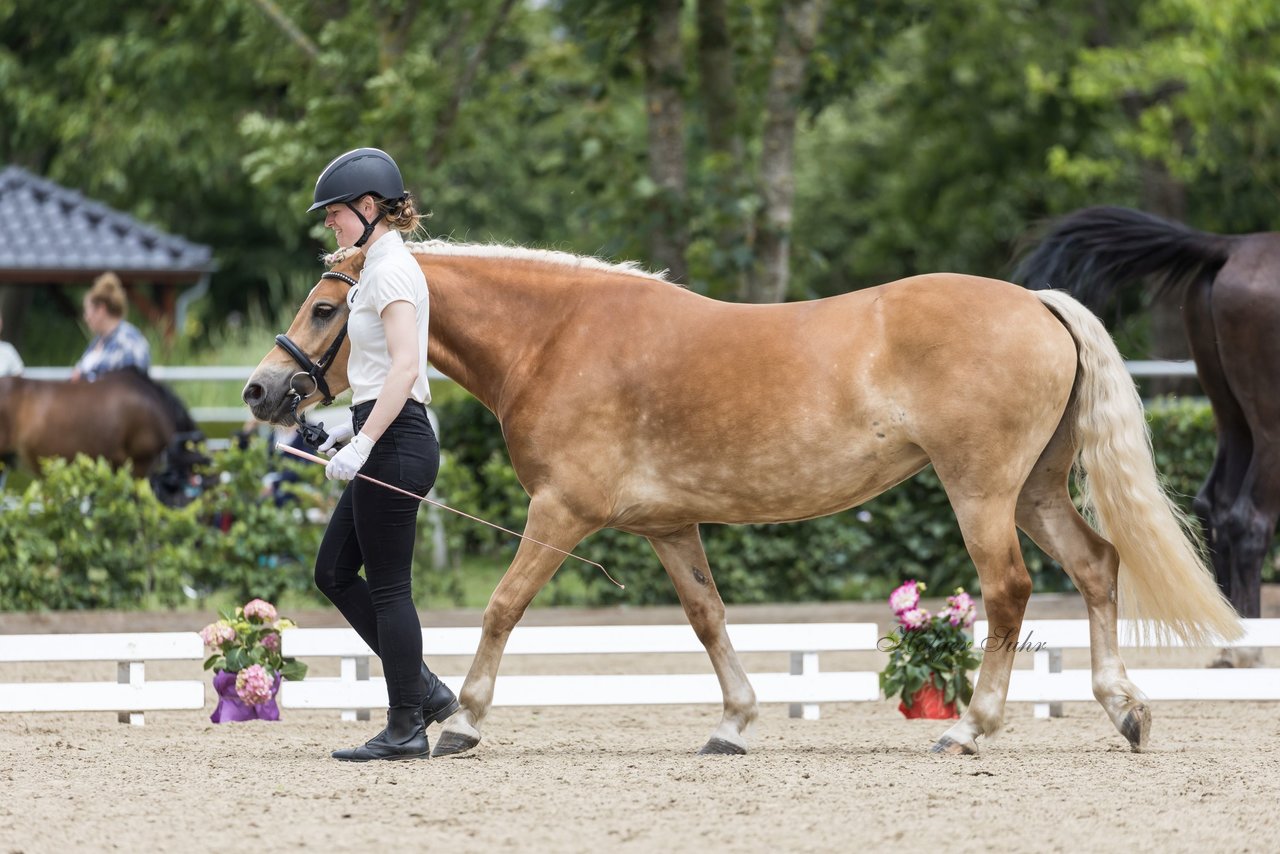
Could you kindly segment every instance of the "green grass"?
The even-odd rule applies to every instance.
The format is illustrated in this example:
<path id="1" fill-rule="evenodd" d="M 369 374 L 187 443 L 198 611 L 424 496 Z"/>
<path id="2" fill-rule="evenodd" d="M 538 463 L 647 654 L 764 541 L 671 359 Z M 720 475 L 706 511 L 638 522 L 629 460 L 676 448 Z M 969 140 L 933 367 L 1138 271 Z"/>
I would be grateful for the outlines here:
<path id="1" fill-rule="evenodd" d="M 463 600 L 461 607 L 483 609 L 509 565 L 509 559 L 490 557 L 468 557 L 463 560 L 460 571 Z M 578 574 L 562 568 L 534 599 L 530 607 L 588 606 L 585 585 Z M 428 601 L 418 601 L 419 608 L 439 608 L 441 604 Z M 415 573 L 431 570 L 416 566 Z"/>

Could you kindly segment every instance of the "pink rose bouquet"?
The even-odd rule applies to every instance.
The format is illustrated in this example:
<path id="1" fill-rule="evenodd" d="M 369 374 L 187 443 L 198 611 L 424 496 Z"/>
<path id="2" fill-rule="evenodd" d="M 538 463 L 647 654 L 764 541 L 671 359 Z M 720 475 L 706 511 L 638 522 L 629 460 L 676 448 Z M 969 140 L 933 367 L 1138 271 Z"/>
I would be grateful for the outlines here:
<path id="1" fill-rule="evenodd" d="M 968 674 L 979 667 L 980 660 L 969 633 L 976 617 L 976 607 L 972 597 L 959 587 L 946 600 L 946 606 L 934 615 L 921 606 L 921 595 L 927 587 L 924 583 L 908 580 L 889 595 L 889 603 L 898 624 L 889 635 L 881 639 L 880 649 L 890 653 L 889 663 L 880 674 L 880 685 L 887 698 L 892 699 L 900 695 L 902 704 L 910 710 L 918 692 L 928 684 L 941 690 L 945 704 L 967 705 L 971 697 L 973 688 Z"/>

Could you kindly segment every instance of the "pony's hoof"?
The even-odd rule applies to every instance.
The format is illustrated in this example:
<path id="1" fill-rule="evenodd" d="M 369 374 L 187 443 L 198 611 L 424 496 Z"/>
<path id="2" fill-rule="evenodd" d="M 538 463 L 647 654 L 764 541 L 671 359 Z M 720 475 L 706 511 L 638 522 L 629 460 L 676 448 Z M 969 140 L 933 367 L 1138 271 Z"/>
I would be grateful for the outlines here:
<path id="1" fill-rule="evenodd" d="M 479 742 L 479 737 L 444 730 L 437 738 L 437 742 L 431 753 L 432 758 L 454 755 L 465 752 L 475 747 Z"/>
<path id="2" fill-rule="evenodd" d="M 976 755 L 978 752 L 976 745 L 972 742 L 966 743 L 957 742 L 949 737 L 944 735 L 928 750 L 932 753 L 954 755 Z"/>
<path id="3" fill-rule="evenodd" d="M 698 752 L 699 755 L 744 755 L 747 751 L 745 747 L 720 738 L 712 737 Z"/>
<path id="4" fill-rule="evenodd" d="M 1129 741 L 1132 752 L 1143 752 L 1148 747 L 1151 722 L 1151 713 L 1149 707 L 1144 704 L 1137 704 L 1130 710 L 1121 723 L 1119 728 L 1121 733 Z"/>

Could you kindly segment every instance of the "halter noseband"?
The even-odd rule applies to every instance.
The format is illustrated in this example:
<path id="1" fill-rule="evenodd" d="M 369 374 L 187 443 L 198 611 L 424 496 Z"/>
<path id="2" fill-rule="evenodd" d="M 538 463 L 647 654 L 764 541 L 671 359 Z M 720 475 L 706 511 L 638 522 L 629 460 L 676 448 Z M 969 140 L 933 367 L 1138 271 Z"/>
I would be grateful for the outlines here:
<path id="1" fill-rule="evenodd" d="M 301 369 L 290 381 L 291 408 L 304 440 L 313 447 L 318 447 L 328 436 L 321 426 L 308 424 L 298 408 L 304 397 L 293 385 L 293 379 L 303 375 L 312 381 L 314 390 L 322 395 L 322 405 L 329 405 L 334 399 L 324 376 L 347 336 L 347 326 L 345 322 L 337 336 L 317 362 L 313 362 L 285 333 L 275 336 L 275 343 L 289 355 Z M 333 279 L 342 281 L 353 287 L 358 286 L 358 280 L 339 272 L 329 271 L 321 274 L 321 279 Z"/>

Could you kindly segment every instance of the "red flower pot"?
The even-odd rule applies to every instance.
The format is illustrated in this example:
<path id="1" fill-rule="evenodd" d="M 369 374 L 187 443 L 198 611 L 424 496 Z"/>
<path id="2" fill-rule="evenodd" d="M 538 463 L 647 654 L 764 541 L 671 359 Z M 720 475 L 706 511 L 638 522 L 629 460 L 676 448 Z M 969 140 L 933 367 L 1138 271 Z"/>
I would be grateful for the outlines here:
<path id="1" fill-rule="evenodd" d="M 899 711 L 909 719 L 923 718 L 930 719 L 954 719 L 959 717 L 955 702 L 948 703 L 944 702 L 944 691 L 931 679 L 926 683 L 913 695 L 912 704 L 909 709 L 904 702 L 899 702 Z"/>

